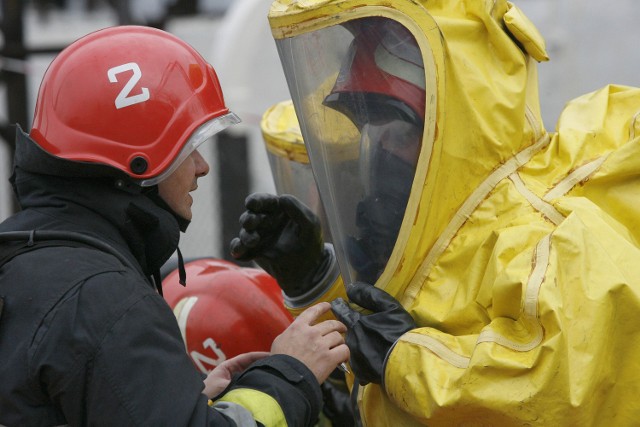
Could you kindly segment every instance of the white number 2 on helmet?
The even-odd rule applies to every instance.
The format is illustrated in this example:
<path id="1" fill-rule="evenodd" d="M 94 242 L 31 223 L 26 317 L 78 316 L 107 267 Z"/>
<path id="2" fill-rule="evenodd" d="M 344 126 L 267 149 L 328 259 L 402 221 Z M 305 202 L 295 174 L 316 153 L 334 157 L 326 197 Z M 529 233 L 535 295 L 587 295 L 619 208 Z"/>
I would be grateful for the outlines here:
<path id="1" fill-rule="evenodd" d="M 108 76 L 111 83 L 118 82 L 117 75 L 123 72 L 132 71 L 133 73 L 129 80 L 122 89 L 115 100 L 115 105 L 117 109 L 144 102 L 150 98 L 149 91 L 146 87 L 141 87 L 141 93 L 135 95 L 131 95 L 131 91 L 142 77 L 142 73 L 137 63 L 131 62 L 114 67 L 108 70 Z"/>

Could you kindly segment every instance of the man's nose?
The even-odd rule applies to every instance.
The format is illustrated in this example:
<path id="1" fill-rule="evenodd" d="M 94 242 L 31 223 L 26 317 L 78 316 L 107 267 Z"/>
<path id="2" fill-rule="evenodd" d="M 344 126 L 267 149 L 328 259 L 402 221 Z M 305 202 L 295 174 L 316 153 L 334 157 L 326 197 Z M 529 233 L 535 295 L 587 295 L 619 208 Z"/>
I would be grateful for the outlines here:
<path id="1" fill-rule="evenodd" d="M 204 158 L 199 152 L 200 151 L 196 150 L 192 153 L 196 168 L 196 177 L 204 177 L 209 173 L 210 169 L 208 162 Z"/>

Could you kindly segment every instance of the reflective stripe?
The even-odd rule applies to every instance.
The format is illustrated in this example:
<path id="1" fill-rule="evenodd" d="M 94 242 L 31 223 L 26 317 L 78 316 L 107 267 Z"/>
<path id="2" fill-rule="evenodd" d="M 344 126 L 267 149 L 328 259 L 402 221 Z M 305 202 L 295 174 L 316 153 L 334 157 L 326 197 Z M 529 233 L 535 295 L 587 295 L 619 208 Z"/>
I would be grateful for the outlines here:
<path id="1" fill-rule="evenodd" d="M 287 422 L 281 407 L 273 397 L 265 393 L 255 390 L 244 388 L 232 390 L 224 395 L 213 404 L 217 406 L 219 402 L 227 402 L 239 405 L 251 412 L 254 419 L 266 426 L 273 427 L 287 427 Z"/>
<path id="2" fill-rule="evenodd" d="M 218 401 L 212 405 L 217 411 L 223 414 L 227 417 L 235 421 L 236 425 L 244 427 L 250 427 L 257 426 L 256 420 L 251 412 L 246 408 L 238 404 L 230 402 L 222 402 Z"/>

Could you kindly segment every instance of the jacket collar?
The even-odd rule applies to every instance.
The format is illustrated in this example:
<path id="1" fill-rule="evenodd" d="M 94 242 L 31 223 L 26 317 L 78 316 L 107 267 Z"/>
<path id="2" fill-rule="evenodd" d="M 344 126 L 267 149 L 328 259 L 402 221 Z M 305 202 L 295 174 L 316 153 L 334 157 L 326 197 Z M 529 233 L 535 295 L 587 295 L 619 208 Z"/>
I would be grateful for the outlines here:
<path id="1" fill-rule="evenodd" d="M 82 176 L 82 170 L 77 163 L 54 157 L 45 152 L 19 128 L 17 134 L 14 172 L 11 181 L 22 210 L 39 212 L 20 216 L 28 223 L 19 227 L 27 227 L 77 231 L 102 239 L 131 255 L 139 263 L 146 276 L 156 273 L 177 248 L 181 228 L 185 228 L 185 224 L 180 224 L 175 214 L 167 207 L 161 205 L 137 186 L 133 185 L 117 171 L 104 174 L 104 169 L 89 168 L 88 176 Z M 74 169 L 67 169 L 68 164 L 74 164 Z"/>

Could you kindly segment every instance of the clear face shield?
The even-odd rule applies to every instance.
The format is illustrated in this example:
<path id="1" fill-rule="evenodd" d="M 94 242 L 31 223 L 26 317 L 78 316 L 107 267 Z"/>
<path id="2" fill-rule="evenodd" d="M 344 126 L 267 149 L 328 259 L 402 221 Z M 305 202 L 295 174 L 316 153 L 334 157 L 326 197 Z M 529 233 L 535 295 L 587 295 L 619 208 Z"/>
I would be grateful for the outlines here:
<path id="1" fill-rule="evenodd" d="M 410 194 L 421 149 L 425 103 L 424 69 L 420 52 L 413 36 L 397 22 L 384 18 L 375 17 L 359 19 L 298 36 L 277 41 L 279 50 L 308 152 L 327 217 L 343 277 L 346 282 L 363 281 L 374 284 L 386 267 L 398 239 Z"/>
<path id="2" fill-rule="evenodd" d="M 139 181 L 140 186 L 145 187 L 156 185 L 171 175 L 182 163 L 185 159 L 203 143 L 216 134 L 230 126 L 241 122 L 241 120 L 234 112 L 230 112 L 221 116 L 212 119 L 199 126 L 191 135 L 169 167 L 163 172 L 160 175 Z"/>
<path id="3" fill-rule="evenodd" d="M 279 195 L 290 194 L 296 197 L 309 207 L 319 217 L 322 228 L 324 242 L 332 242 L 330 231 L 308 156 L 302 137 L 299 124 L 292 103 L 289 99 L 273 105 L 263 114 L 260 126 L 276 190 Z"/>

